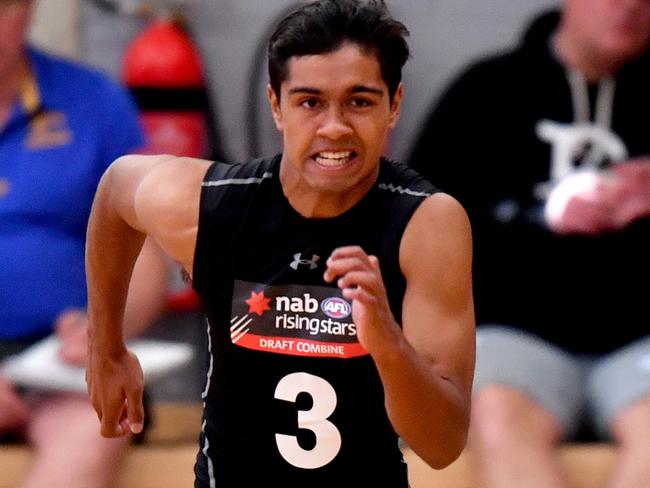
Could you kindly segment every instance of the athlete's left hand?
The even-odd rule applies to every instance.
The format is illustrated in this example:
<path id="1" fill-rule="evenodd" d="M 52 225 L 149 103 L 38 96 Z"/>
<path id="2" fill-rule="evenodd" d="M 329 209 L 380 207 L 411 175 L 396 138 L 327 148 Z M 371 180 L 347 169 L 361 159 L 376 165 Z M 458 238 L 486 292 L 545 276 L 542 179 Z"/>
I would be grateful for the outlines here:
<path id="1" fill-rule="evenodd" d="M 372 356 L 381 355 L 396 343 L 396 336 L 401 334 L 401 330 L 395 320 L 390 308 L 377 256 L 369 255 L 359 246 L 348 246 L 335 249 L 327 261 L 327 268 L 324 275 L 325 282 L 332 282 L 338 278 L 337 285 L 342 290 L 342 294 L 345 299 L 352 302 L 352 317 L 357 329 L 357 336 L 360 343 Z"/>

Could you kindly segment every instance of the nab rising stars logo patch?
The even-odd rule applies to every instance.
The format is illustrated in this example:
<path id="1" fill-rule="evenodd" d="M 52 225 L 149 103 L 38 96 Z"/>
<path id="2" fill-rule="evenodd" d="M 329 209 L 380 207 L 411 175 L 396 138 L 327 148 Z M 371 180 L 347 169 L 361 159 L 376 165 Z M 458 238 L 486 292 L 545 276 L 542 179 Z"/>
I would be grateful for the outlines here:
<path id="1" fill-rule="evenodd" d="M 236 280 L 233 292 L 232 315 L 230 330 L 231 342 L 236 346 L 254 350 L 286 355 L 320 357 L 350 358 L 369 354 L 358 341 L 356 326 L 350 317 L 352 310 L 351 304 L 341 297 L 339 289 L 329 287 L 298 285 L 267 285 Z"/>

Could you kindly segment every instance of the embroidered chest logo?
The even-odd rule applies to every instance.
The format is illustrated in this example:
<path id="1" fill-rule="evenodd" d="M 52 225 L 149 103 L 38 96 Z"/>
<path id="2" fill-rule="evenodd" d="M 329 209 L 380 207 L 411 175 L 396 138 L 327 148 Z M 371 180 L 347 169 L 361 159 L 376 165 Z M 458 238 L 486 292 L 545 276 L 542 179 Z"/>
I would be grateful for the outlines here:
<path id="1" fill-rule="evenodd" d="M 318 268 L 317 262 L 320 260 L 320 256 L 313 254 L 311 259 L 303 259 L 301 253 L 297 253 L 293 255 L 294 259 L 289 265 L 292 269 L 297 270 L 302 266 L 308 266 L 310 270 L 314 270 Z"/>
<path id="2" fill-rule="evenodd" d="M 26 140 L 27 147 L 33 150 L 42 150 L 69 144 L 72 140 L 73 136 L 68 124 L 65 113 L 60 112 L 46 112 L 37 116 L 35 120 L 31 123 L 30 132 Z"/>

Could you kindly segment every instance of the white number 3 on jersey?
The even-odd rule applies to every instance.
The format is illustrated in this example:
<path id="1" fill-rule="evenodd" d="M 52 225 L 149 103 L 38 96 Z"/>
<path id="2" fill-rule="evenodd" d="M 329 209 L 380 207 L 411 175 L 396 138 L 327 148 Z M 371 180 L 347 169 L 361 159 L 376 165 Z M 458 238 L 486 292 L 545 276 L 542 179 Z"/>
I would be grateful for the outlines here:
<path id="1" fill-rule="evenodd" d="M 276 433 L 275 438 L 280 453 L 286 461 L 297 467 L 305 469 L 313 469 L 321 467 L 332 461 L 338 453 L 341 447 L 341 436 L 336 426 L 326 419 L 335 411 L 337 403 L 337 397 L 334 389 L 325 379 L 302 372 L 287 375 L 279 381 L 275 391 L 275 398 L 286 401 L 295 402 L 299 393 L 303 392 L 309 394 L 314 401 L 311 410 L 298 410 L 298 428 L 311 430 L 316 436 L 316 443 L 313 449 L 307 451 L 300 446 L 296 436 L 285 435 Z"/>

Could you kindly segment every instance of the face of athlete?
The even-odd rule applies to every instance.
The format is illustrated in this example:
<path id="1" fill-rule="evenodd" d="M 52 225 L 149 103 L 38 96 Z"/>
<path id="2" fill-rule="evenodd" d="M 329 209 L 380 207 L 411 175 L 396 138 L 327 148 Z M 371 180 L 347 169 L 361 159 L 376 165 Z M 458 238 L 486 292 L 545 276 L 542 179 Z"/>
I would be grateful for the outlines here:
<path id="1" fill-rule="evenodd" d="M 633 59 L 642 53 L 650 42 L 650 0 L 566 0 L 564 19 L 571 26 L 575 33 L 575 37 L 600 55 L 604 55 L 617 60 Z"/>
<path id="2" fill-rule="evenodd" d="M 386 145 L 388 134 L 398 120 L 402 91 L 401 85 L 390 103 L 387 85 L 381 75 L 380 66 L 375 54 L 363 51 L 357 44 L 345 43 L 338 50 L 325 54 L 289 58 L 287 79 L 281 84 L 281 95 L 279 99 L 269 87 L 269 96 L 276 126 L 283 136 L 283 156 L 280 175 L 284 190 L 292 204 L 296 201 L 319 201 L 320 208 L 317 212 L 306 211 L 311 214 L 337 214 L 337 210 L 346 210 L 362 197 L 376 180 L 379 159 Z"/>
<path id="3" fill-rule="evenodd" d="M 31 14 L 32 4 L 32 0 L 0 0 L 0 80 L 7 79 L 12 70 L 17 69 L 22 61 L 23 51 Z"/>

